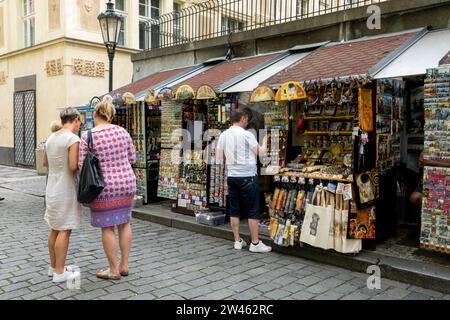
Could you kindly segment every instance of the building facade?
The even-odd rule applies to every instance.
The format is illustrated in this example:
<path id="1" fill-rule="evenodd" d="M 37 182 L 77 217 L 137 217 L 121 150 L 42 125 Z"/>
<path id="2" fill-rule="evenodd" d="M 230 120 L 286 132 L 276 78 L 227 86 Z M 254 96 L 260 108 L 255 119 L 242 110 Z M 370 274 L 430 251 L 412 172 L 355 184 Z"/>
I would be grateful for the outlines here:
<path id="1" fill-rule="evenodd" d="M 56 120 L 61 107 L 85 104 L 94 96 L 101 95 L 108 91 L 108 60 L 97 18 L 106 8 L 106 0 L 0 0 L 0 94 L 4 97 L 0 109 L 0 164 L 35 166 L 35 149 L 37 144 L 46 139 L 50 132 L 49 126 L 52 121 Z M 150 0 L 115 0 L 115 9 L 125 18 L 114 60 L 113 88 L 119 87 L 133 80 L 133 67 L 130 56 L 144 48 L 146 36 L 151 34 L 145 30 L 145 21 L 171 11 L 175 8 L 182 8 L 189 5 L 194 1 Z"/>

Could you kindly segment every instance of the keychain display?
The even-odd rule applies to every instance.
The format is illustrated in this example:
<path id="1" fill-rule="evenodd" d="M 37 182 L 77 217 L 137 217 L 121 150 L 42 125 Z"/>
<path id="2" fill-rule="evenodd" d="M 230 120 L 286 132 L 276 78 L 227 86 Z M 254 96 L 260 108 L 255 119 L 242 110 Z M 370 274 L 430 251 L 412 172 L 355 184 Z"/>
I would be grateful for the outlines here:
<path id="1" fill-rule="evenodd" d="M 175 147 L 179 143 L 179 139 L 174 139 L 173 134 L 176 130 L 182 128 L 182 106 L 180 103 L 173 101 L 162 101 L 161 108 L 161 148 L 169 149 Z"/>
<path id="2" fill-rule="evenodd" d="M 159 174 L 158 186 L 157 193 L 158 197 L 160 197 L 175 200 L 177 199 L 178 190 L 179 174 L 180 170 L 179 165 L 174 164 L 172 157 L 172 149 L 161 149 L 161 156 Z"/>

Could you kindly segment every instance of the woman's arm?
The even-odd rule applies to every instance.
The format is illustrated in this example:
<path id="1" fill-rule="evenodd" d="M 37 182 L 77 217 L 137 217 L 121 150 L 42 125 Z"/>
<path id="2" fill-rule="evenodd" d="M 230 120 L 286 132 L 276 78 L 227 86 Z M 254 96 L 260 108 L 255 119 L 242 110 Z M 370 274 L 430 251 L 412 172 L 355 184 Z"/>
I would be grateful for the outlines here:
<path id="1" fill-rule="evenodd" d="M 43 162 L 43 166 L 46 167 L 48 167 L 48 159 L 47 154 L 48 153 L 44 152 Z"/>
<path id="2" fill-rule="evenodd" d="M 78 170 L 79 160 L 79 142 L 76 142 L 69 147 L 69 169 L 74 172 L 75 172 Z"/>

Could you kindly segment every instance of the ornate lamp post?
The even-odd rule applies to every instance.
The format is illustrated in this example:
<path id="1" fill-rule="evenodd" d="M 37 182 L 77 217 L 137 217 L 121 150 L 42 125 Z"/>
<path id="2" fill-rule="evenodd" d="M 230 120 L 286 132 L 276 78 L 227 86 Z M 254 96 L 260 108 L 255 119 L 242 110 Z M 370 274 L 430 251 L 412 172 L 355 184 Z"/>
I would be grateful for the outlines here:
<path id="1" fill-rule="evenodd" d="M 114 5 L 110 0 L 107 4 L 107 10 L 99 15 L 98 18 L 101 30 L 104 43 L 107 49 L 108 56 L 109 60 L 109 93 L 113 90 L 112 82 L 113 84 L 113 61 L 115 53 L 116 45 L 117 45 L 120 31 L 123 21 L 121 16 L 117 14 L 114 10 Z"/>

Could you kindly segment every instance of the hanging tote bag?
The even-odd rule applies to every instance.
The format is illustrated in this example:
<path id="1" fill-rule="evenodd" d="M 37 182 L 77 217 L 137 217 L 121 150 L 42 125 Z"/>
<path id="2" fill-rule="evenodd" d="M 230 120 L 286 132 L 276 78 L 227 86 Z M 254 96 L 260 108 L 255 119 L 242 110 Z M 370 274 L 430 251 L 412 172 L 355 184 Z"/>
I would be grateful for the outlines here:
<path id="1" fill-rule="evenodd" d="M 104 187 L 104 182 L 100 162 L 93 152 L 93 142 L 92 133 L 89 129 L 87 142 L 88 146 L 88 150 L 85 158 L 83 164 L 80 174 L 80 178 L 77 199 L 79 203 L 85 204 L 89 204 L 96 199 L 99 194 L 103 191 Z"/>
<path id="2" fill-rule="evenodd" d="M 348 219 L 349 205 L 349 200 L 344 201 L 343 196 L 339 195 L 336 201 L 336 206 L 334 218 L 334 250 L 341 253 L 357 253 L 362 250 L 362 240 L 348 239 L 347 236 Z"/>
<path id="3" fill-rule="evenodd" d="M 306 207 L 305 216 L 301 232 L 300 241 L 315 247 L 324 249 L 328 249 L 329 241 L 330 226 L 332 219 L 331 217 L 334 213 L 331 207 L 326 205 L 325 192 L 322 186 L 317 186 L 313 196 L 312 202 L 307 204 Z"/>

